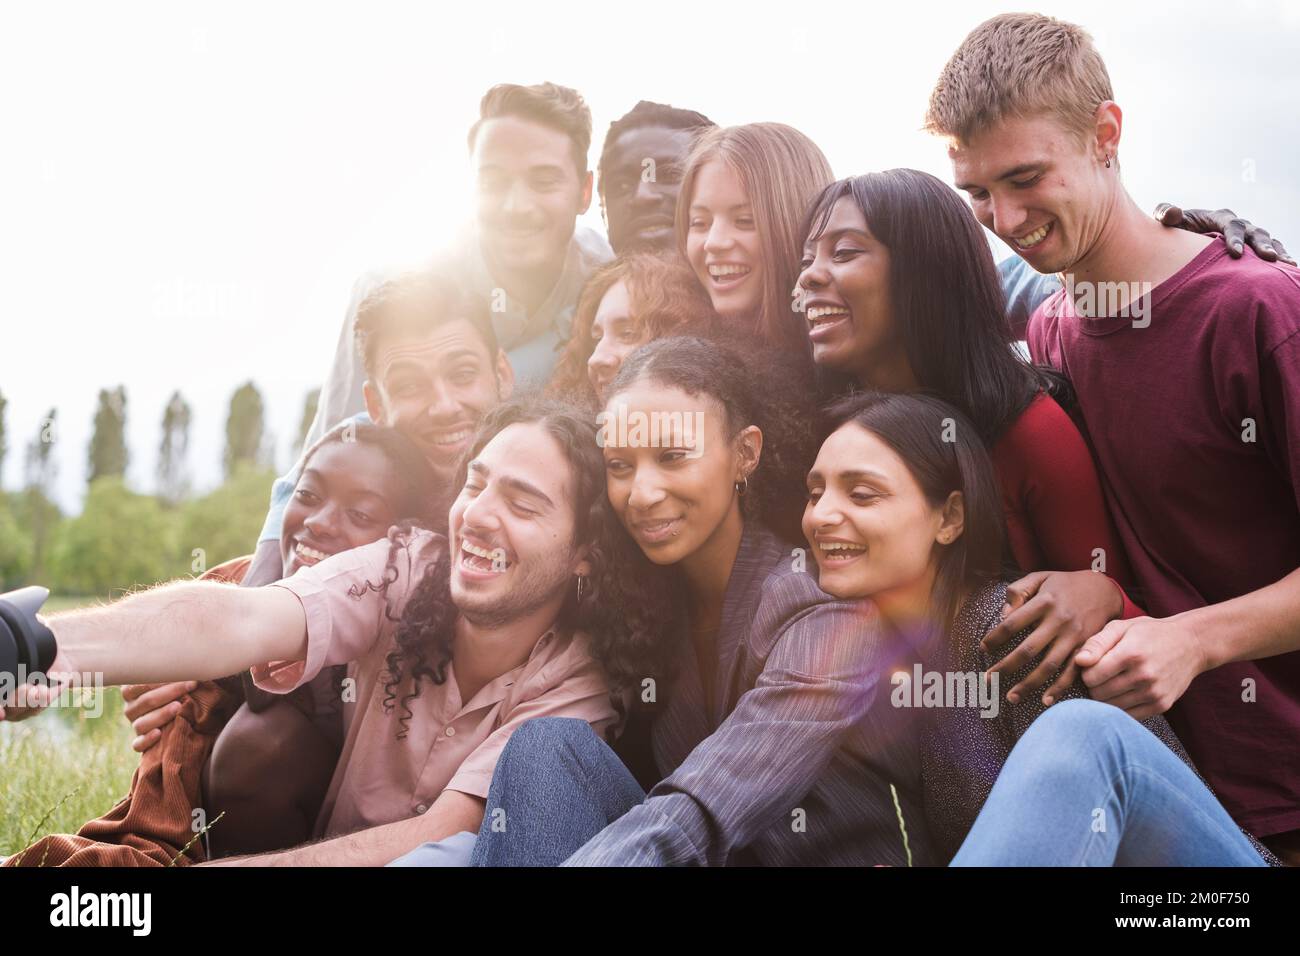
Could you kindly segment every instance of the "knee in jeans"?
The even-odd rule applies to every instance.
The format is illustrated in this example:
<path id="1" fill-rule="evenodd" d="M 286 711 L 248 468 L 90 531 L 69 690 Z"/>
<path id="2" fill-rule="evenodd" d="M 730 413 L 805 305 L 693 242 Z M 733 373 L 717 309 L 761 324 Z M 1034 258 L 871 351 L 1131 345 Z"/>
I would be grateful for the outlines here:
<path id="1" fill-rule="evenodd" d="M 587 741 L 596 739 L 589 722 L 576 718 L 540 717 L 528 720 L 512 733 L 500 757 L 501 761 L 521 759 L 533 765 L 541 757 L 548 754 L 568 754 L 581 749 Z"/>
<path id="2" fill-rule="evenodd" d="M 1088 751 L 1113 751 L 1113 746 L 1119 743 L 1122 734 L 1133 721 L 1124 711 L 1111 705 L 1087 699 L 1072 699 L 1053 705 L 1037 718 L 1022 739 L 1033 752 L 1035 766 L 1040 774 L 1069 777 L 1083 769 L 1079 756 Z"/>
<path id="3" fill-rule="evenodd" d="M 1117 707 L 1089 699 L 1071 699 L 1055 704 L 1036 719 L 1030 729 L 1039 733 L 1056 732 L 1070 739 L 1079 739 L 1101 728 L 1108 728 L 1118 723 L 1130 720 L 1126 713 Z"/>

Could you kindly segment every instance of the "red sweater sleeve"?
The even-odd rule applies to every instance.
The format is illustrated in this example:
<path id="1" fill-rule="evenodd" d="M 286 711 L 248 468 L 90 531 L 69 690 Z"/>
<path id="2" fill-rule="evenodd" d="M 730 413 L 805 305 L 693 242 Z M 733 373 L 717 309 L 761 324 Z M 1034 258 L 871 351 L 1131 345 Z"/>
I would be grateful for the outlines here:
<path id="1" fill-rule="evenodd" d="M 1109 516 L 1095 464 L 1083 436 L 1065 411 L 1049 396 L 1040 392 L 993 448 L 993 459 L 1002 488 L 1012 551 L 1024 570 L 1076 570 L 1092 568 L 1095 549 L 1103 549 L 1107 574 L 1119 584 L 1124 597 L 1124 619 L 1145 613 L 1124 592 L 1134 579 L 1125 553 Z"/>

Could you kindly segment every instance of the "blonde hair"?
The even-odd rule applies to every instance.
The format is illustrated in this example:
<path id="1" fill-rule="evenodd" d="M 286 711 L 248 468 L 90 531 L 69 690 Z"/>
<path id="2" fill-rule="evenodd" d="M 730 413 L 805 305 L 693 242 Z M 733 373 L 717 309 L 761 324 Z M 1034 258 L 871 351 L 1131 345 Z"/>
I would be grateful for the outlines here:
<path id="1" fill-rule="evenodd" d="M 985 21 L 967 36 L 943 69 L 931 95 L 924 129 L 966 143 L 981 131 L 1006 118 L 1051 114 L 1072 132 L 1084 138 L 1093 128 L 1097 106 L 1114 97 L 1110 78 L 1089 34 L 1079 26 L 1037 14 L 1003 14 Z"/>
<path id="2" fill-rule="evenodd" d="M 826 157 L 810 138 L 788 125 L 768 122 L 712 129 L 703 133 L 687 158 L 675 212 L 675 225 L 679 249 L 685 257 L 694 181 L 702 165 L 715 159 L 723 161 L 738 175 L 753 208 L 764 265 L 764 286 L 755 328 L 770 345 L 784 345 L 807 351 L 809 347 L 803 320 L 791 310 L 792 295 L 798 275 L 804 236 L 799 232 L 805 212 L 814 199 L 834 178 Z"/>

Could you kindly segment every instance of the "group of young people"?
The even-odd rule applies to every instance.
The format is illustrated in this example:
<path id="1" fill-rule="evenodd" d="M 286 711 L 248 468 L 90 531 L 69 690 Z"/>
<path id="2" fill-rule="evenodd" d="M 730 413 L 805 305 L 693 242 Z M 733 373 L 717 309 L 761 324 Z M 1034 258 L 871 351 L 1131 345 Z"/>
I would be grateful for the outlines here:
<path id="1" fill-rule="evenodd" d="M 51 616 L 63 669 L 123 684 L 142 757 L 129 797 L 75 835 L 49 835 L 5 864 L 410 865 L 1261 865 L 1300 861 L 1300 275 L 1278 241 L 1225 212 L 1138 209 L 1119 178 L 1122 119 L 1103 63 L 1083 29 L 1044 16 L 1011 14 L 980 24 L 946 65 L 931 96 L 926 126 L 946 143 L 958 190 L 919 170 L 895 169 L 838 180 L 811 139 L 777 122 L 719 128 L 700 113 L 643 102 L 609 127 L 594 178 L 587 168 L 592 117 L 577 92 L 551 84 L 491 88 L 468 138 L 479 206 L 453 251 L 426 268 L 358 282 L 302 459 L 275 487 L 255 554 L 98 608 Z M 610 242 L 574 224 L 598 192 Z M 1018 254 L 997 266 L 982 225 Z"/>

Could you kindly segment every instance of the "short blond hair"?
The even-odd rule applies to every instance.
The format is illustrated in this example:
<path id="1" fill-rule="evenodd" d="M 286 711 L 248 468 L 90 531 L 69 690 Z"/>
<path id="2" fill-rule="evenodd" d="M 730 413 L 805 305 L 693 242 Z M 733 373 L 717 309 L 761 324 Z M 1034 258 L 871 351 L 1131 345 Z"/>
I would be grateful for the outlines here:
<path id="1" fill-rule="evenodd" d="M 967 143 L 982 130 L 1010 117 L 1025 118 L 1045 114 L 1055 116 L 1066 128 L 1082 137 L 1092 130 L 1097 107 L 1114 96 L 1107 69 L 1090 36 L 1082 27 L 1037 14 L 1003 14 L 985 21 L 967 36 L 943 69 L 931 95 L 924 126 L 926 131 Z"/>

